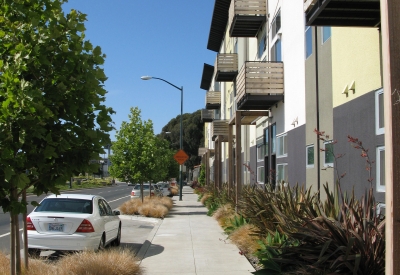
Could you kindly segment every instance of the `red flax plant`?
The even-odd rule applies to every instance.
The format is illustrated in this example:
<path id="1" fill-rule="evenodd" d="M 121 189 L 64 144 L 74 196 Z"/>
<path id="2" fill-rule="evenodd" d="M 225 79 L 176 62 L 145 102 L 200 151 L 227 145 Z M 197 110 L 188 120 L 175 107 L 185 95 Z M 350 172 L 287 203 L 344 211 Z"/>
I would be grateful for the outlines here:
<path id="1" fill-rule="evenodd" d="M 368 156 L 368 152 L 359 140 L 354 138 L 348 140 L 353 143 L 356 149 L 362 150 L 361 156 L 367 160 L 370 187 L 366 190 L 364 195 L 360 199 L 356 199 L 353 191 L 350 195 L 344 194 L 340 186 L 340 180 L 344 175 L 338 177 L 335 186 L 337 195 L 330 191 L 327 185 L 323 185 L 328 196 L 327 201 L 314 203 L 304 203 L 300 205 L 303 211 L 295 212 L 296 218 L 291 217 L 277 207 L 274 207 L 273 215 L 279 222 L 279 228 L 288 235 L 288 240 L 284 245 L 270 248 L 274 250 L 273 256 L 270 260 L 274 262 L 274 271 L 283 272 L 287 274 L 348 274 L 373 275 L 385 273 L 385 218 L 376 212 L 376 205 L 373 193 L 372 180 L 370 173 L 373 163 Z M 320 139 L 325 140 L 330 138 L 323 132 L 316 131 Z M 255 274 L 273 274 L 266 264 L 263 273 L 259 272 Z M 339 195 L 342 202 L 336 201 Z"/>

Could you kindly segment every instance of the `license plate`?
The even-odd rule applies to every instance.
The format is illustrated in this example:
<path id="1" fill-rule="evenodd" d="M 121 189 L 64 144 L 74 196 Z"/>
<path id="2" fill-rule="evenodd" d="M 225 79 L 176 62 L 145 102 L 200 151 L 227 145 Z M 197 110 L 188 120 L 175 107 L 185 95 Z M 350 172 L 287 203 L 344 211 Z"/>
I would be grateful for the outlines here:
<path id="1" fill-rule="evenodd" d="M 48 231 L 63 232 L 64 230 L 63 231 L 64 227 L 64 224 L 54 223 L 49 223 L 48 226 Z"/>

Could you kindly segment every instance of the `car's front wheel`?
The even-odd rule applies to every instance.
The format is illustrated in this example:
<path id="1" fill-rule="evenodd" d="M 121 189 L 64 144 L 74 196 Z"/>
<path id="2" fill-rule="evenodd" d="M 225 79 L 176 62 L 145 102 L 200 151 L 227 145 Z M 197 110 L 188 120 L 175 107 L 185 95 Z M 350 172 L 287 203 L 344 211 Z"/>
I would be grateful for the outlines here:
<path id="1" fill-rule="evenodd" d="M 119 246 L 121 242 L 121 224 L 118 229 L 118 233 L 116 239 L 113 240 L 112 245 L 115 246 Z"/>

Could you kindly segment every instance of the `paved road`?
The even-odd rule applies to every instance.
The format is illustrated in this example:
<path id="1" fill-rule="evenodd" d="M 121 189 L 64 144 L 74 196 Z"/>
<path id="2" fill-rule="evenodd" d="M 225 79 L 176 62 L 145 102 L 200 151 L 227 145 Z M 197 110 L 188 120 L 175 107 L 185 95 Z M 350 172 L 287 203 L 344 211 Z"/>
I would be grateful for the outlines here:
<path id="1" fill-rule="evenodd" d="M 136 217 L 132 218 L 121 216 L 121 219 L 123 223 L 122 240 L 123 246 L 128 246 L 135 250 L 138 250 L 143 242 L 140 243 L 142 239 L 145 240 L 148 234 L 155 225 L 156 221 L 152 219 Z M 64 191 L 61 193 L 71 193 L 88 194 L 99 195 L 105 198 L 109 203 L 112 209 L 118 208 L 121 204 L 130 199 L 130 192 L 133 186 L 129 186 L 125 183 L 118 183 L 118 185 L 107 187 L 92 189 L 73 190 Z M 10 233 L 9 213 L 0 213 L 0 251 L 8 254 L 10 250 Z M 27 201 L 36 201 L 40 202 L 46 195 L 37 196 L 33 195 L 27 197 Z M 124 244 L 124 239 L 129 236 L 125 234 L 134 234 L 136 239 L 135 239 L 128 244 Z M 28 205 L 28 214 L 32 211 L 34 207 Z M 19 227 L 22 231 L 22 216 L 21 214 Z"/>

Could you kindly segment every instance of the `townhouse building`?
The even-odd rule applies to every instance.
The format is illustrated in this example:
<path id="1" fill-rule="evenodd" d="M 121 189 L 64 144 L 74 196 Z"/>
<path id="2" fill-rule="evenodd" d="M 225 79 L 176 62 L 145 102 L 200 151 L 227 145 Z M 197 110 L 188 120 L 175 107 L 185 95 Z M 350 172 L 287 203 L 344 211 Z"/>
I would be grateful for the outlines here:
<path id="1" fill-rule="evenodd" d="M 379 202 L 384 200 L 384 139 L 380 45 L 380 34 L 377 27 L 341 27 L 337 24 L 317 26 L 306 26 L 310 22 L 306 12 L 317 2 L 272 0 L 215 0 L 207 48 L 216 53 L 215 64 L 204 64 L 200 87 L 206 91 L 206 105 L 202 112 L 206 141 L 204 148 L 198 149 L 207 169 L 207 183 L 213 182 L 219 187 L 224 181 L 239 190 L 243 184 L 298 184 L 310 186 L 321 191 L 323 182 L 332 185 L 338 178 L 338 171 L 347 175 L 340 180 L 347 191 L 355 186 L 357 194 L 362 194 L 368 185 L 368 178 L 373 176 Z M 366 171 L 365 162 L 347 140 L 348 135 L 359 138 L 368 149 L 368 156 L 376 161 L 372 171 Z M 325 132 L 330 137 L 325 142 L 318 139 L 315 129 Z M 336 153 L 342 153 L 342 157 L 336 160 Z"/>

